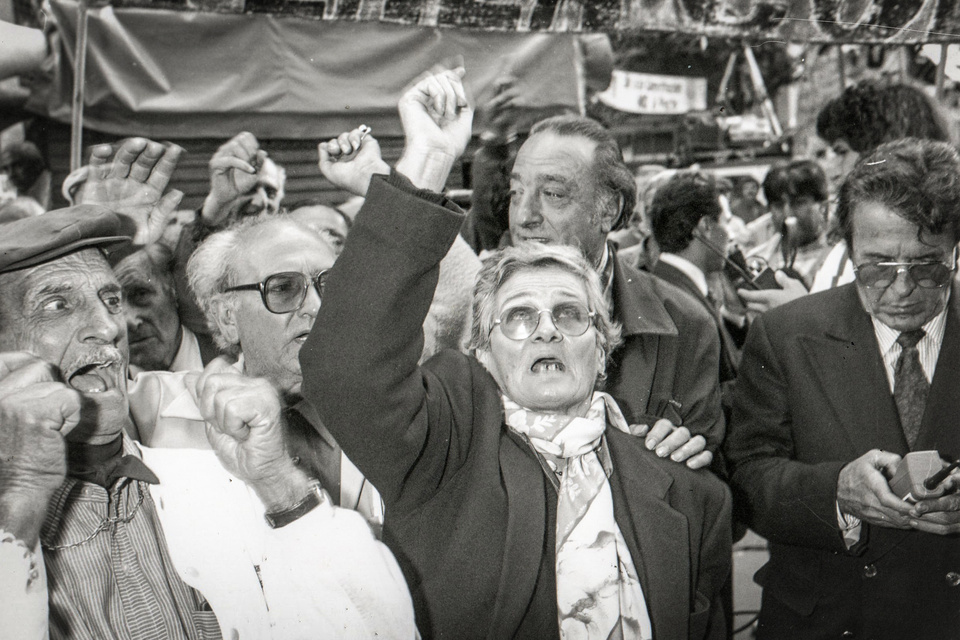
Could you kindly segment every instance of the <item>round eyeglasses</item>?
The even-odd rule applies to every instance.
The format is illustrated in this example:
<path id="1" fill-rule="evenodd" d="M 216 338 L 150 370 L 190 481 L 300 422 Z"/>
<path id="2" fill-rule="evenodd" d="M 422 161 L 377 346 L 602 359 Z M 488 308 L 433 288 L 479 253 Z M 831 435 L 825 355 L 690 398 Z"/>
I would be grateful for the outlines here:
<path id="1" fill-rule="evenodd" d="M 575 302 L 564 302 L 556 305 L 551 309 L 537 309 L 533 306 L 525 305 L 511 307 L 505 310 L 498 319 L 494 321 L 493 326 L 499 326 L 504 336 L 512 340 L 520 341 L 528 338 L 535 333 L 539 325 L 543 313 L 548 313 L 555 327 L 564 335 L 571 337 L 577 337 L 583 335 L 587 330 L 596 316 L 596 312 L 591 312 L 583 304 Z"/>
<path id="2" fill-rule="evenodd" d="M 894 283 L 901 273 L 905 273 L 918 287 L 928 289 L 941 288 L 945 286 L 951 281 L 953 273 L 956 269 L 956 253 L 948 264 L 935 261 L 903 262 L 872 262 L 859 265 L 854 267 L 854 272 L 858 282 L 869 288 L 885 288 Z"/>
<path id="3" fill-rule="evenodd" d="M 270 275 L 258 283 L 238 285 L 225 289 L 225 292 L 251 290 L 259 290 L 262 301 L 267 310 L 275 314 L 282 314 L 299 310 L 303 305 L 308 288 L 312 283 L 322 301 L 325 279 L 328 271 L 322 271 L 318 274 L 311 277 L 299 272 L 284 272 Z"/>

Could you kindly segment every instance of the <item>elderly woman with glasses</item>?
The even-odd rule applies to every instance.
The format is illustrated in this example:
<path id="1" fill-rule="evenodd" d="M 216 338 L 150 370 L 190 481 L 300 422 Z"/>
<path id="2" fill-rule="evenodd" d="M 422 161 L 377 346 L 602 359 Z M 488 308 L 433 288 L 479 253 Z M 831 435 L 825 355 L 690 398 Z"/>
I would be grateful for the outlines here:
<path id="1" fill-rule="evenodd" d="M 619 343 L 619 329 L 611 320 L 598 275 L 575 249 L 529 243 L 507 249 L 485 262 L 475 289 L 471 353 L 444 351 L 419 366 L 423 321 L 438 279 L 438 264 L 457 235 L 463 218 L 457 207 L 436 193 L 415 189 L 400 173 L 373 179 L 344 251 L 329 274 L 316 325 L 301 352 L 304 394 L 349 456 L 382 493 L 386 507 L 384 539 L 397 556 L 413 595 L 419 629 L 425 638 L 721 638 L 727 635 L 718 594 L 730 568 L 730 498 L 726 487 L 713 476 L 655 456 L 629 428 L 612 398 L 598 390 L 608 355 Z"/>

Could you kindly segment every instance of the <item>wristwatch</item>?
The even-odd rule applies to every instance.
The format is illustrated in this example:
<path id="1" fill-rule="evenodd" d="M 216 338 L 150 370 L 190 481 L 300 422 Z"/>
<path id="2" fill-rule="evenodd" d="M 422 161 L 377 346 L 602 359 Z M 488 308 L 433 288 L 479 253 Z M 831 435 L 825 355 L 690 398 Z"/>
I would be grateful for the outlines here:
<path id="1" fill-rule="evenodd" d="M 325 501 L 325 495 L 318 480 L 314 480 L 310 482 L 310 491 L 300 502 L 286 510 L 265 513 L 265 519 L 268 525 L 274 529 L 283 527 L 295 521 L 304 515 L 308 513 Z"/>

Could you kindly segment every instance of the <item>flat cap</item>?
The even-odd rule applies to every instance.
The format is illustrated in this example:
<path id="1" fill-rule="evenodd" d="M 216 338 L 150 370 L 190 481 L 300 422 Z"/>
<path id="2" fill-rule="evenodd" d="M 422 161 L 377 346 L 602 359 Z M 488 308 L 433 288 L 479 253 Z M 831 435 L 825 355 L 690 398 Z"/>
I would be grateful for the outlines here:
<path id="1" fill-rule="evenodd" d="M 23 219 L 0 225 L 0 274 L 39 265 L 83 248 L 92 247 L 103 247 L 131 241 L 131 237 L 122 235 L 120 217 L 100 205 L 78 205 L 66 208 L 50 211 L 38 216 Z"/>

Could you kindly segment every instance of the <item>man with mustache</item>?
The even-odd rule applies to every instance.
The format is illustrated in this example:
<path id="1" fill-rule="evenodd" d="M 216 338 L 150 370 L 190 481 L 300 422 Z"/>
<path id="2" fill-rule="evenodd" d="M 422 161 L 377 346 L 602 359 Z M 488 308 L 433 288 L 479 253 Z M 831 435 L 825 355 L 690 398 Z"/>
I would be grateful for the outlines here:
<path id="1" fill-rule="evenodd" d="M 195 393 L 217 457 L 192 458 L 188 477 L 173 475 L 183 451 L 165 452 L 138 448 L 125 433 L 131 429 L 127 388 L 127 338 L 120 285 L 107 260 L 107 253 L 133 236 L 146 242 L 155 241 L 176 201 L 172 198 L 138 208 L 113 200 L 122 217 L 97 205 L 82 205 L 5 225 L 0 252 L 0 479 L 0 616 L 12 637 L 95 638 L 164 638 L 291 637 L 307 629 L 329 637 L 342 628 L 363 636 L 415 637 L 411 603 L 395 562 L 358 515 L 335 508 L 319 486 L 289 459 L 280 430 L 280 401 L 272 385 L 213 366 L 195 381 Z M 92 172 L 162 193 L 180 151 L 140 139 L 126 142 L 110 165 L 94 164 Z M 215 549 L 218 569 L 230 579 L 211 584 L 209 562 L 195 551 Z M 190 527 L 169 527 L 179 519 Z"/>

